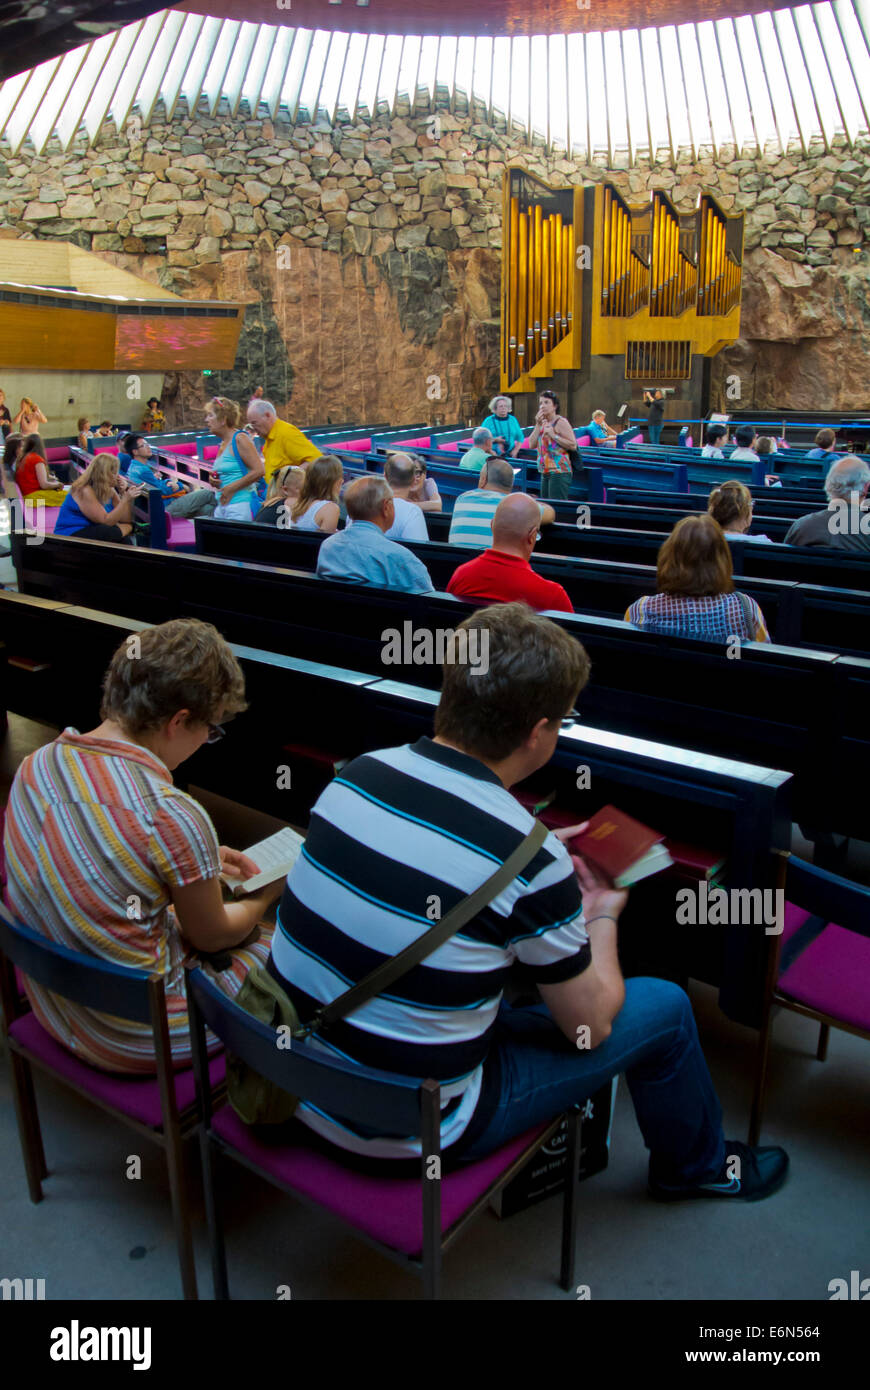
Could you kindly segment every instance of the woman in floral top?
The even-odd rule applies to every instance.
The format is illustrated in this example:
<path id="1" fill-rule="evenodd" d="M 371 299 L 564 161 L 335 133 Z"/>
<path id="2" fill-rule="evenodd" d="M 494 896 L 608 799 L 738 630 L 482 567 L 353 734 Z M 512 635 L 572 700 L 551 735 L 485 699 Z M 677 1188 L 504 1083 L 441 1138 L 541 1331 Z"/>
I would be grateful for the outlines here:
<path id="1" fill-rule="evenodd" d="M 544 390 L 539 396 L 539 410 L 536 416 L 535 427 L 527 442 L 527 448 L 536 448 L 538 453 L 538 470 L 541 476 L 541 497 L 546 498 L 568 499 L 572 480 L 572 466 L 568 451 L 576 449 L 576 436 L 571 424 L 559 414 L 559 399 L 552 391 Z"/>

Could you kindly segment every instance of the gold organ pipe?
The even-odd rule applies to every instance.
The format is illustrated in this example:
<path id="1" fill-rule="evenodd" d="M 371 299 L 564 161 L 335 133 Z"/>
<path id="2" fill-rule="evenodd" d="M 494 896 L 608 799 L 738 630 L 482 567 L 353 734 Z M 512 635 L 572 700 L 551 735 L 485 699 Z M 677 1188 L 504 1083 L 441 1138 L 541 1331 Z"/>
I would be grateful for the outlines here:
<path id="1" fill-rule="evenodd" d="M 555 309 L 555 341 L 559 341 L 562 335 L 562 287 L 563 265 L 563 226 L 561 214 L 557 214 L 555 220 L 554 236 L 555 246 L 555 291 L 554 295 Z"/>
<path id="2" fill-rule="evenodd" d="M 518 282 L 517 303 L 518 307 L 517 332 L 518 375 L 522 375 L 527 365 L 527 287 L 528 255 L 528 219 L 526 214 L 521 213 L 519 218 L 518 237 Z"/>
<path id="3" fill-rule="evenodd" d="M 519 283 L 518 268 L 519 210 L 518 199 L 514 196 L 511 200 L 510 215 L 509 263 L 508 287 L 509 299 L 509 319 L 508 323 L 509 343 L 509 374 L 512 380 L 517 379 L 517 332 L 519 305 L 518 300 L 518 287 Z"/>
<path id="4" fill-rule="evenodd" d="M 542 289 L 542 253 L 543 231 L 543 212 L 540 204 L 536 204 L 534 208 L 534 282 L 533 320 L 535 351 L 535 362 L 539 359 L 542 350 L 541 345 L 541 311 Z"/>
<path id="5" fill-rule="evenodd" d="M 602 315 L 607 315 L 609 311 L 610 269 L 610 241 L 611 237 L 610 224 L 610 208 L 611 196 L 609 188 L 605 188 L 603 194 L 602 251 L 602 288 L 601 311 Z"/>

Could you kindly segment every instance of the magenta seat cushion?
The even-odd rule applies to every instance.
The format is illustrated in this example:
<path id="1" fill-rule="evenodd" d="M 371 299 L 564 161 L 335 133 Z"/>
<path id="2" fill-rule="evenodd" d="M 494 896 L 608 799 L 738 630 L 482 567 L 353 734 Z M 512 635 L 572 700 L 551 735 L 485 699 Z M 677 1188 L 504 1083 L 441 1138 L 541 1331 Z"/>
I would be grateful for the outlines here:
<path id="1" fill-rule="evenodd" d="M 390 447 L 395 448 L 399 448 L 412 446 L 421 447 L 430 447 L 431 436 L 417 437 L 419 438 L 403 439 L 392 443 Z"/>
<path id="2" fill-rule="evenodd" d="M 409 1256 L 422 1253 L 422 1205 L 420 1178 L 379 1178 L 360 1173 L 300 1142 L 277 1147 L 260 1140 L 239 1118 L 228 1104 L 213 1117 L 213 1130 L 224 1141 L 284 1185 L 319 1204 L 365 1234 Z M 489 1156 L 441 1179 L 441 1214 L 442 1232 L 449 1228 L 547 1126 L 537 1126 Z"/>
<path id="3" fill-rule="evenodd" d="M 68 446 L 53 446 L 46 448 L 46 458 L 48 462 L 70 462 L 70 451 Z"/>
<path id="4" fill-rule="evenodd" d="M 454 441 L 436 446 L 441 450 L 447 452 L 459 452 L 460 447 L 459 442 Z"/>
<path id="5" fill-rule="evenodd" d="M 108 1073 L 81 1061 L 50 1035 L 31 1012 L 14 1022 L 9 1029 L 10 1035 L 42 1062 L 65 1079 L 80 1086 L 96 1099 L 153 1128 L 159 1128 L 162 1124 L 159 1085 L 156 1077 L 130 1077 Z M 187 1109 L 194 1102 L 195 1088 L 192 1067 L 174 1073 L 178 1110 Z M 212 1089 L 225 1078 L 225 1055 L 221 1053 L 210 1060 L 209 1073 Z"/>
<path id="6" fill-rule="evenodd" d="M 191 546 L 195 545 L 195 529 L 193 521 L 188 518 L 166 518 L 172 522 L 170 534 L 167 541 L 167 548 L 172 549 L 187 545 Z"/>
<path id="7" fill-rule="evenodd" d="M 220 446 L 214 445 L 206 445 L 203 449 L 203 460 L 208 461 L 212 460 L 218 456 Z"/>
<path id="8" fill-rule="evenodd" d="M 367 452 L 371 450 L 371 436 L 350 441 L 341 441 L 335 444 L 335 447 L 344 450 L 362 451 Z"/>
<path id="9" fill-rule="evenodd" d="M 197 455 L 197 449 L 195 444 L 191 443 L 181 443 L 168 446 L 169 450 L 176 455 L 193 456 Z"/>
<path id="10" fill-rule="evenodd" d="M 591 437 L 588 435 L 582 435 L 577 440 L 578 447 L 589 447 L 591 444 Z"/>
<path id="11" fill-rule="evenodd" d="M 778 985 L 779 992 L 810 1008 L 829 1015 L 857 1028 L 870 1030 L 870 940 L 830 922 L 815 940 L 810 943 L 787 970 L 779 976 Z M 784 915 L 783 946 L 810 914 L 806 912 L 787 902 Z"/>

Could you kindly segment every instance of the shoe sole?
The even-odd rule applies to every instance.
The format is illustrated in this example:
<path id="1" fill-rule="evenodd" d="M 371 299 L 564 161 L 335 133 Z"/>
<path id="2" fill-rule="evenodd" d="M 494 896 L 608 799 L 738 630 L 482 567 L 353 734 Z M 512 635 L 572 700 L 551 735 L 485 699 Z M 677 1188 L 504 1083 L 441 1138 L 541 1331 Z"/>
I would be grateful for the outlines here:
<path id="1" fill-rule="evenodd" d="M 648 1186 L 648 1195 L 653 1199 L 660 1202 L 673 1202 L 697 1199 L 727 1200 L 747 1202 L 762 1200 L 776 1193 L 783 1185 L 788 1174 L 788 1164 L 786 1164 L 780 1174 L 769 1186 L 750 1195 L 746 1195 L 742 1192 L 737 1193 L 719 1192 L 701 1188 L 692 1188 L 684 1190 L 671 1190 Z"/>

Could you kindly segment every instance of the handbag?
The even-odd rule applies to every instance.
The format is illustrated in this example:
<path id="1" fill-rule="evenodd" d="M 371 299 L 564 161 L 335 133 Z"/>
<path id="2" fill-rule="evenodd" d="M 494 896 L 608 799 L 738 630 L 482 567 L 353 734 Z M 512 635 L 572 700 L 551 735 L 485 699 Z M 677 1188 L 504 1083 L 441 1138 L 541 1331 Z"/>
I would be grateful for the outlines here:
<path id="1" fill-rule="evenodd" d="M 295 1006 L 278 981 L 264 968 L 256 965 L 248 973 L 234 1002 L 271 1028 L 288 1027 L 290 1039 L 303 1040 L 341 1019 L 386 989 L 432 953 L 502 892 L 535 856 L 549 832 L 537 819 L 532 829 L 497 871 L 413 942 L 330 1003 L 319 1007 L 308 1021 L 302 1025 Z M 227 1055 L 227 1096 L 234 1110 L 245 1123 L 278 1125 L 292 1118 L 300 1099 L 263 1077 L 241 1059 Z"/>

